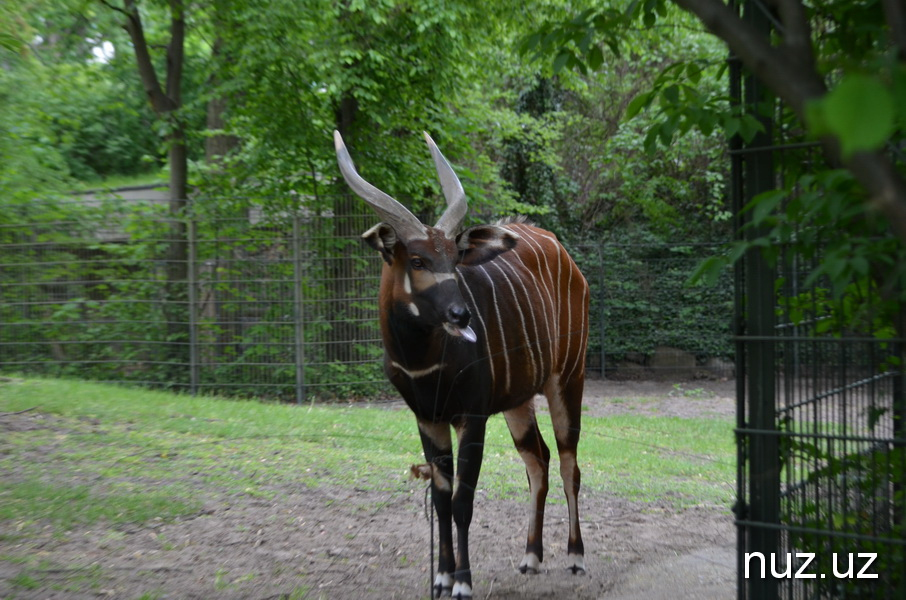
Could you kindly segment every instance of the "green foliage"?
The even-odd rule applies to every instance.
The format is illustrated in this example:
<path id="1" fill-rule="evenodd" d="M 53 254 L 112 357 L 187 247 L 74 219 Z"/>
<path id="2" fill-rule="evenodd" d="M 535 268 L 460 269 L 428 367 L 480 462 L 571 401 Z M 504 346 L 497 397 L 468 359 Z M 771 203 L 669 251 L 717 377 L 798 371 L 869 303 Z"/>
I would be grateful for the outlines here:
<path id="1" fill-rule="evenodd" d="M 804 175 L 789 182 L 787 189 L 769 191 L 754 198 L 743 210 L 749 217 L 743 231 L 753 233 L 736 242 L 721 255 L 704 261 L 692 277 L 693 281 L 712 282 L 748 251 L 759 251 L 774 265 L 786 270 L 790 267 L 779 263 L 781 249 L 798 257 L 807 268 L 798 289 L 823 287 L 828 293 L 819 297 L 813 292 L 804 292 L 808 297 L 795 296 L 786 298 L 794 322 L 802 320 L 800 307 L 805 300 L 813 306 L 811 318 L 818 319 L 815 333 L 840 335 L 846 332 L 863 332 L 871 335 L 895 337 L 894 323 L 900 313 L 906 287 L 906 247 L 889 234 L 886 223 L 876 215 L 864 213 L 862 193 L 849 173 L 840 169 Z M 800 278 L 800 273 L 794 271 L 790 276 Z"/>
<path id="2" fill-rule="evenodd" d="M 633 119 L 645 109 L 655 109 L 655 118 L 645 124 L 644 147 L 649 154 L 656 154 L 659 145 L 667 147 L 696 128 L 707 138 L 719 129 L 729 138 L 738 134 L 748 141 L 762 127 L 755 118 L 731 106 L 729 99 L 717 84 L 725 75 L 726 63 L 718 47 L 689 16 L 676 10 L 665 0 L 649 0 L 644 2 L 634 1 L 622 8 L 611 7 L 586 9 L 568 20 L 548 22 L 520 41 L 519 50 L 539 61 L 554 59 L 550 67 L 555 74 L 572 68 L 584 74 L 599 70 L 605 61 L 604 47 L 618 59 L 629 53 L 635 60 L 641 50 L 658 75 L 638 90 L 626 107 L 624 118 Z M 663 57 L 660 62 L 651 60 L 655 56 Z"/>
<path id="3" fill-rule="evenodd" d="M 5 204 L 15 206 L 26 206 L 36 193 L 55 193 L 61 191 L 69 177 L 69 173 L 64 156 L 54 142 L 53 129 L 42 115 L 42 107 L 46 98 L 44 74 L 38 64 L 28 58 L 14 59 L 15 68 L 0 70 L 0 194 Z M 8 217 L 13 216 L 7 211 L 2 212 Z"/>
<path id="4" fill-rule="evenodd" d="M 809 573 L 832 573 L 834 555 L 841 557 L 839 571 L 849 566 L 846 558 L 849 553 L 871 552 L 878 555 L 869 572 L 879 575 L 879 579 L 866 580 L 857 578 L 817 580 L 818 589 L 828 596 L 852 596 L 862 598 L 888 598 L 891 591 L 906 591 L 906 548 L 901 543 L 906 533 L 906 523 L 895 515 L 901 514 L 906 502 L 906 451 L 901 447 L 878 444 L 871 446 L 852 441 L 850 447 L 864 446 L 859 450 L 840 454 L 825 440 L 799 435 L 790 422 L 784 421 L 781 429 L 788 434 L 781 437 L 781 460 L 788 479 L 796 481 L 803 479 L 807 491 L 783 518 L 785 523 L 815 531 L 791 533 L 791 543 L 797 551 L 814 553 L 816 558 Z M 869 418 L 869 429 L 874 431 L 884 410 L 872 406 L 875 415 Z M 884 518 L 867 518 L 863 512 Z M 864 536 L 864 539 L 849 539 L 851 535 Z"/>
<path id="5" fill-rule="evenodd" d="M 589 354 L 593 356 L 603 351 L 608 367 L 631 353 L 650 355 L 657 346 L 671 346 L 687 351 L 701 358 L 732 356 L 734 351 L 730 338 L 733 307 L 733 284 L 727 273 L 712 287 L 686 285 L 689 276 L 703 255 L 713 251 L 712 245 L 672 245 L 663 243 L 649 232 L 626 232 L 609 244 L 589 246 L 568 244 L 569 251 L 585 275 L 591 287 L 592 332 L 589 338 Z"/>
<path id="6" fill-rule="evenodd" d="M 827 95 L 816 101 L 809 107 L 807 120 L 811 134 L 818 137 L 829 134 L 837 137 L 840 141 L 844 158 L 848 158 L 855 152 L 880 149 L 895 131 L 897 119 L 906 123 L 906 106 L 895 104 L 894 91 L 875 76 L 854 73 L 846 75 Z M 895 70 L 895 89 L 906 87 L 906 66 Z"/>

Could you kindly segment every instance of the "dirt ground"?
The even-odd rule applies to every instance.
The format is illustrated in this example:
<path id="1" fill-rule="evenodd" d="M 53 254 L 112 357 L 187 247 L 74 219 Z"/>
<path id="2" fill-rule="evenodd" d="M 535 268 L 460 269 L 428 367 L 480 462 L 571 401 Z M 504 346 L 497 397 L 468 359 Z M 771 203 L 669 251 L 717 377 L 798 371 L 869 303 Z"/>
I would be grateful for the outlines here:
<path id="1" fill-rule="evenodd" d="M 119 598 L 132 599 L 216 599 L 388 598 L 427 598 L 431 581 L 430 536 L 423 488 L 414 482 L 410 490 L 386 493 L 344 488 L 295 488 L 281 490 L 272 501 L 238 495 L 207 498 L 202 513 L 176 521 L 116 529 L 73 530 L 61 538 L 50 534 L 9 542 L 0 524 L 0 598 L 35 599 Z M 520 575 L 515 568 L 521 559 L 527 519 L 525 502 L 492 500 L 478 492 L 471 541 L 475 598 L 514 599 L 568 598 L 591 599 L 731 598 L 735 594 L 734 529 L 728 507 L 705 505 L 676 510 L 671 503 L 636 503 L 607 495 L 582 493 L 581 503 L 588 575 L 574 576 L 565 571 L 566 511 L 564 504 L 548 505 L 545 526 L 545 558 L 540 575 Z M 586 388 L 587 415 L 598 416 L 624 413 L 727 418 L 734 414 L 734 382 L 695 382 L 683 383 L 589 381 Z M 26 554 L 42 559 L 43 586 L 35 591 L 11 582 L 23 572 L 23 564 L 4 558 Z M 73 591 L 72 581 L 83 575 L 96 583 Z M 56 578 L 60 585 L 45 585 Z"/>

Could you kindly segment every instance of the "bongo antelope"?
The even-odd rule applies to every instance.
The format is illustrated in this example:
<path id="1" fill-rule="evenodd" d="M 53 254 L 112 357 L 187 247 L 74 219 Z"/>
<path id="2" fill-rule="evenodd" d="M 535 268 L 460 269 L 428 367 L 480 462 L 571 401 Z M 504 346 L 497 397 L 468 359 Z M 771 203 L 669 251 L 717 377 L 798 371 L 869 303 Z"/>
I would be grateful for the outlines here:
<path id="1" fill-rule="evenodd" d="M 585 572 L 578 508 L 580 476 L 576 453 L 579 437 L 587 339 L 589 291 L 586 280 L 555 235 L 520 220 L 471 227 L 459 232 L 468 208 L 461 183 L 429 135 L 425 134 L 448 206 L 434 227 L 426 226 L 401 204 L 363 179 L 356 170 L 339 132 L 334 133 L 339 168 L 349 186 L 375 210 L 383 222 L 363 233 L 364 240 L 382 255 L 384 262 L 379 295 L 380 324 L 385 351 L 384 371 L 416 416 L 425 458 L 437 474 L 432 479 L 432 496 L 439 523 L 439 563 L 433 590 L 437 596 L 472 597 L 472 587 L 468 543 L 474 496 L 482 459 L 487 418 L 492 414 L 503 413 L 517 449 L 525 463 L 531 496 L 527 542 L 519 570 L 524 573 L 538 573 L 543 558 L 542 531 L 550 452 L 541 435 L 535 416 L 534 395 L 545 394 L 549 404 L 569 512 L 568 567 L 573 573 Z M 454 469 L 451 428 L 457 436 L 458 453 Z M 457 530 L 456 553 L 453 542 L 453 522 Z"/>

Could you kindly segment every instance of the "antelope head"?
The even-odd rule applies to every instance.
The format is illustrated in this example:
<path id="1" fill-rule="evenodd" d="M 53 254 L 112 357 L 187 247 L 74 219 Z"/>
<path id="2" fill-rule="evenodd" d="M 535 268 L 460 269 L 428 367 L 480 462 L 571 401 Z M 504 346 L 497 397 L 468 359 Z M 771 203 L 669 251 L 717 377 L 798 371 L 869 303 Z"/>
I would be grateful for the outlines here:
<path id="1" fill-rule="evenodd" d="M 463 188 L 457 176 L 429 135 L 424 134 L 432 155 L 447 204 L 446 209 L 434 227 L 427 226 L 399 202 L 363 179 L 357 172 L 339 132 L 334 131 L 334 140 L 340 170 L 350 188 L 375 210 L 382 222 L 364 233 L 362 238 L 380 253 L 387 265 L 384 276 L 393 278 L 392 309 L 402 309 L 416 325 L 426 329 L 441 327 L 449 334 L 473 342 L 478 338 L 470 326 L 471 312 L 460 291 L 457 267 L 480 265 L 513 248 L 519 236 L 508 229 L 494 225 L 478 225 L 459 232 L 468 209 Z"/>

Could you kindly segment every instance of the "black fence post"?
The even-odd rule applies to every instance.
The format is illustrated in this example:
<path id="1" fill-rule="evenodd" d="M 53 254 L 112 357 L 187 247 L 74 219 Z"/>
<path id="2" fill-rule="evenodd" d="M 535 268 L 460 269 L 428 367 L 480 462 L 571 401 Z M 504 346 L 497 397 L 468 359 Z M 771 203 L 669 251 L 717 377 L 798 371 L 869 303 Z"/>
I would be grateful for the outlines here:
<path id="1" fill-rule="evenodd" d="M 737 507 L 744 523 L 743 546 L 738 549 L 740 567 L 745 554 L 759 553 L 766 558 L 778 554 L 778 526 L 780 522 L 780 460 L 776 421 L 774 321 L 775 315 L 775 273 L 762 254 L 760 247 L 752 247 L 745 253 L 742 279 L 743 289 L 737 288 L 737 295 L 742 294 L 745 374 L 744 384 L 745 401 L 737 408 L 744 409 L 742 434 L 737 442 L 745 445 L 748 471 L 740 474 L 747 477 L 748 494 L 739 500 L 747 505 Z M 769 92 L 754 75 L 747 74 L 735 91 L 741 93 L 745 111 L 759 119 L 764 129 L 738 151 L 742 160 L 734 164 L 742 171 L 736 210 L 740 209 L 761 193 L 775 188 L 774 175 L 772 114 L 764 108 L 774 105 Z M 775 578 L 754 576 L 745 581 L 745 597 L 749 600 L 772 600 L 778 597 L 778 582 Z M 760 31 L 770 31 L 771 24 L 762 6 L 747 1 L 743 6 L 743 19 Z M 760 237 L 765 232 L 749 227 L 744 234 L 748 240 Z M 746 216 L 737 221 L 738 226 L 745 226 Z M 741 69 L 734 74 L 741 78 Z"/>

